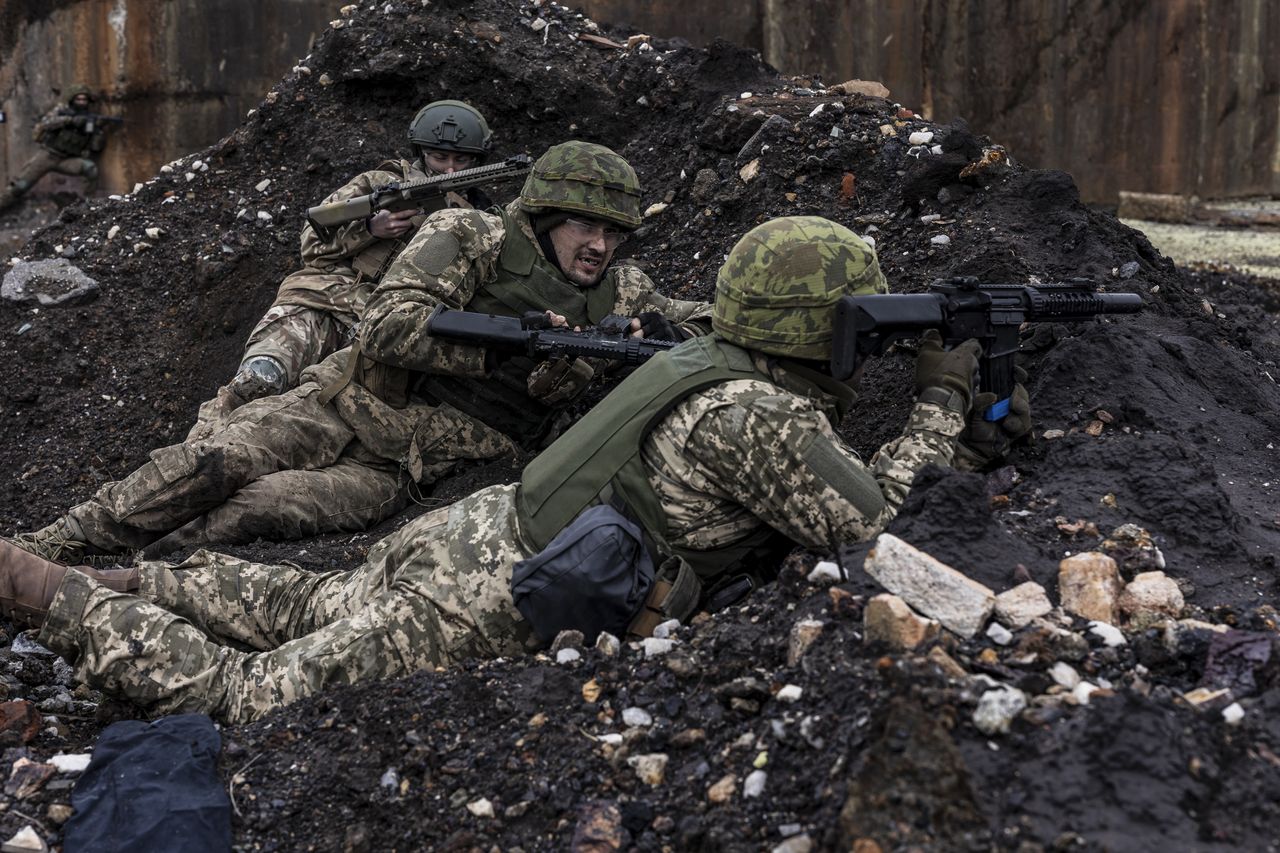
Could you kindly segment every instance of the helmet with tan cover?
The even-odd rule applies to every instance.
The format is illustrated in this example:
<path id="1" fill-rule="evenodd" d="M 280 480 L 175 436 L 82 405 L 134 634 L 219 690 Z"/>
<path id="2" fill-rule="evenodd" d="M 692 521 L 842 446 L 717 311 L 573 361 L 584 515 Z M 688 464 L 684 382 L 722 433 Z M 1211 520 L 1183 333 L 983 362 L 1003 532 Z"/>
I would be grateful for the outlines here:
<path id="1" fill-rule="evenodd" d="M 570 141 L 552 146 L 535 163 L 521 191 L 521 208 L 528 213 L 535 214 L 556 211 L 578 212 L 613 223 L 623 228 L 634 229 L 640 225 L 640 186 L 634 169 L 619 155 L 605 146 L 581 141 Z"/>
<path id="2" fill-rule="evenodd" d="M 885 293 L 888 288 L 872 248 L 846 227 L 815 215 L 775 218 L 752 229 L 735 244 L 718 274 L 712 326 L 717 334 L 733 344 L 771 354 L 810 360 L 827 360 L 831 353 L 834 307 L 840 296 Z"/>

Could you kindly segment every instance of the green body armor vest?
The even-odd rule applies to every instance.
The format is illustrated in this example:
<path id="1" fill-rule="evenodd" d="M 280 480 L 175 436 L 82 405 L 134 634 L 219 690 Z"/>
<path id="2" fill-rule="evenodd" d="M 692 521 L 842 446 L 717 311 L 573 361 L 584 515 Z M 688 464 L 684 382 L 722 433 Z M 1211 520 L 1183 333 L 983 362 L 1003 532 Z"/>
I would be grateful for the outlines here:
<path id="1" fill-rule="evenodd" d="M 656 424 L 686 397 L 702 389 L 733 380 L 758 379 L 773 383 L 770 377 L 757 370 L 748 351 L 712 336 L 695 338 L 648 361 L 524 469 L 517 501 L 520 530 L 539 551 L 585 508 L 603 502 L 621 505 L 644 529 L 660 553 L 652 555 L 656 563 L 669 556 L 681 556 L 705 583 L 730 571 L 755 568 L 749 563 L 778 556 L 793 547 L 790 541 L 763 523 L 756 533 L 729 547 L 712 551 L 695 551 L 670 545 L 663 508 L 646 475 L 640 452 L 643 441 Z"/>
<path id="2" fill-rule="evenodd" d="M 569 325 L 595 325 L 613 312 L 616 302 L 616 272 L 610 269 L 596 286 L 583 289 L 565 280 L 504 210 L 502 214 L 505 235 L 494 280 L 480 287 L 466 307 L 468 311 L 516 318 L 530 311 L 551 310 L 566 317 Z M 477 379 L 432 375 L 423 378 L 418 390 L 439 401 L 450 404 L 510 436 L 526 449 L 534 449 L 546 435 L 556 410 L 529 398 L 526 381 L 537 363 L 521 356 L 504 361 L 488 378 Z"/>
<path id="3" fill-rule="evenodd" d="M 92 135 L 70 124 L 49 132 L 40 142 L 51 151 L 64 157 L 81 157 L 89 146 Z M 68 116 L 74 116 L 75 112 L 67 110 L 60 114 Z"/>

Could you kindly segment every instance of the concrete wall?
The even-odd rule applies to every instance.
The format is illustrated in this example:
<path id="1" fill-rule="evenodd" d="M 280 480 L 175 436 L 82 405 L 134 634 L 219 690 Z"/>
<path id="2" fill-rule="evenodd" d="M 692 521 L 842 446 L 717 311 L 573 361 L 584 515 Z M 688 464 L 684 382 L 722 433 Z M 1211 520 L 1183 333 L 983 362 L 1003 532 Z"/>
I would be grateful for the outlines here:
<path id="1" fill-rule="evenodd" d="M 581 0 L 593 19 L 621 21 L 660 36 L 680 36 L 700 44 L 719 33 L 761 50 L 765 59 L 787 74 L 819 74 L 832 83 L 855 77 L 883 81 L 897 100 L 940 122 L 963 116 L 977 130 L 1010 147 L 1014 156 L 1030 165 L 1070 170 L 1088 200 L 1113 203 L 1119 190 L 1197 194 L 1207 198 L 1280 193 L 1280 3 L 1273 0 L 747 0 L 727 15 L 723 3 L 703 0 Z"/>
<path id="2" fill-rule="evenodd" d="M 339 0 L 0 0 L 0 101 L 8 119 L 0 128 L 0 182 L 5 182 L 33 150 L 29 128 L 49 107 L 63 100 L 62 89 L 74 82 L 83 82 L 103 94 L 96 110 L 124 117 L 126 123 L 114 135 L 101 162 L 103 189 L 123 191 L 181 154 L 204 147 L 231 131 L 274 83 L 309 51 L 313 36 L 338 14 Z"/>

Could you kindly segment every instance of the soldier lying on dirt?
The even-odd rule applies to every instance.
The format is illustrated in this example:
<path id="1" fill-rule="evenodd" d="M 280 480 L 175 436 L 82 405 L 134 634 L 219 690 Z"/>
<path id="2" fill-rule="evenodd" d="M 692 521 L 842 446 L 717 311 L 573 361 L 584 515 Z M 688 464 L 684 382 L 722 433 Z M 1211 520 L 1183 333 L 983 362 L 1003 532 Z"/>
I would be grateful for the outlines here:
<path id="1" fill-rule="evenodd" d="M 41 147 L 21 168 L 5 190 L 0 193 L 0 211 L 4 211 L 24 196 L 47 172 L 54 171 L 68 175 L 85 177 L 85 195 L 93 193 L 99 173 L 96 159 L 105 148 L 108 125 L 121 123 L 121 118 L 92 114 L 90 110 L 94 97 L 88 87 L 77 83 L 69 89 L 66 103 L 58 105 L 43 116 L 33 129 L 33 138 Z"/>
<path id="2" fill-rule="evenodd" d="M 689 617 L 710 591 L 777 560 L 794 543 L 821 550 L 877 534 L 899 510 L 917 472 L 926 464 L 950 464 L 960 441 L 976 459 L 993 458 L 988 429 L 970 421 L 979 346 L 971 340 L 947 353 L 934 338 L 924 338 L 916 368 L 917 399 L 903 432 L 864 465 L 832 429 L 854 404 L 854 389 L 825 372 L 831 346 L 833 304 L 842 294 L 881 292 L 886 286 L 872 250 L 849 230 L 816 216 L 775 219 L 752 230 L 734 247 L 719 275 L 711 336 L 698 337 L 649 361 L 526 468 L 519 484 L 493 486 L 416 519 L 372 548 L 362 567 L 316 575 L 287 566 L 260 565 L 202 550 L 178 565 L 150 561 L 130 570 L 70 570 L 6 543 L 0 546 L 0 610 L 42 627 L 38 640 L 73 662 L 79 679 L 142 704 L 152 713 L 202 712 L 240 723 L 332 685 L 399 676 L 471 657 L 517 654 L 534 638 L 544 642 L 561 629 L 646 635 L 659 620 Z M 1000 426 L 1014 436 L 1031 428 L 1025 409 Z"/>
<path id="3" fill-rule="evenodd" d="M 206 438 L 213 432 L 216 421 L 250 400 L 281 393 L 297 384 L 303 370 L 350 343 L 358 322 L 374 287 L 426 217 L 414 210 L 394 212 L 381 211 L 367 220 L 353 222 L 321 236 L 310 224 L 303 227 L 301 238 L 302 268 L 283 279 L 275 301 L 250 333 L 239 368 L 232 380 L 201 406 L 188 440 Z M 436 101 L 422 108 L 409 126 L 408 138 L 416 159 L 384 162 L 373 170 L 359 174 L 324 200 L 328 204 L 364 195 L 385 184 L 453 172 L 481 164 L 491 148 L 491 131 L 480 112 L 459 101 Z M 452 193 L 449 206 L 484 209 L 491 204 L 482 192 L 473 188 L 465 197 Z"/>
<path id="4" fill-rule="evenodd" d="M 501 362 L 487 349 L 432 339 L 424 327 L 436 305 L 518 317 L 529 311 L 552 311 L 574 325 L 588 326 L 613 313 L 628 316 L 638 334 L 675 339 L 706 331 L 711 309 L 706 303 L 672 300 L 657 293 L 651 280 L 634 266 L 609 264 L 626 233 L 640 224 L 640 190 L 634 169 L 610 149 L 581 141 L 552 146 L 535 164 L 518 198 L 498 214 L 466 209 L 437 211 L 427 220 L 376 287 L 362 316 L 361 342 L 304 371 L 301 385 L 280 395 L 261 398 L 236 409 L 206 438 L 154 450 L 150 461 L 120 481 L 105 484 L 89 499 L 43 530 L 18 537 L 19 545 L 46 558 L 76 562 L 83 553 L 117 554 L 155 544 L 149 553 L 158 555 L 189 544 L 299 538 L 326 532 L 362 530 L 399 510 L 407 503 L 410 484 L 429 485 L 462 460 L 488 459 L 544 446 L 561 427 L 565 408 L 592 383 L 596 370 L 581 358 L 534 363 L 521 357 Z"/>

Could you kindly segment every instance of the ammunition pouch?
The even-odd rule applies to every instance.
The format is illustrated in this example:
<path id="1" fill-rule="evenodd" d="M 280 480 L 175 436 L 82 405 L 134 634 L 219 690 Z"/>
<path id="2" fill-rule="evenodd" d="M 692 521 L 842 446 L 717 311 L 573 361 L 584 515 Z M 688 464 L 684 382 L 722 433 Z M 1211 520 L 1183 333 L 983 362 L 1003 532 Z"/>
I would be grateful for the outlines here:
<path id="1" fill-rule="evenodd" d="M 651 636 L 656 626 L 673 618 L 685 623 L 696 611 L 702 595 L 702 583 L 695 570 L 684 560 L 676 555 L 665 560 L 659 568 L 657 578 L 650 589 L 641 609 L 628 626 L 627 633 L 629 637 L 638 638 Z"/>

